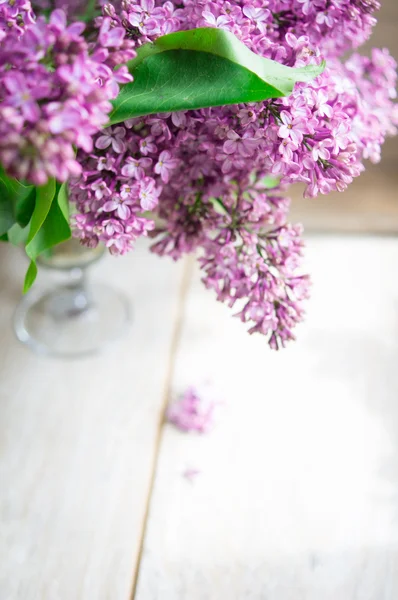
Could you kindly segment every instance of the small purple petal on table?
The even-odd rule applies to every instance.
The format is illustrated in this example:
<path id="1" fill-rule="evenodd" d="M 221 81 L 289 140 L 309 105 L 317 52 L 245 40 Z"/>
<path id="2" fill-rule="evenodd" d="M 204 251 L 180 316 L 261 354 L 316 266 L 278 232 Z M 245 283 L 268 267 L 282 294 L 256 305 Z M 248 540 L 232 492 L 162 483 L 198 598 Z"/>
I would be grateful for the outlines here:
<path id="1" fill-rule="evenodd" d="M 201 472 L 199 469 L 191 467 L 189 467 L 182 473 L 183 477 L 188 480 L 192 483 L 194 480 Z"/>
<path id="2" fill-rule="evenodd" d="M 221 403 L 213 401 L 206 392 L 200 393 L 195 387 L 189 387 L 178 399 L 170 404 L 166 412 L 166 420 L 183 432 L 190 432 L 207 433 L 213 428 L 215 419 L 215 409 Z"/>

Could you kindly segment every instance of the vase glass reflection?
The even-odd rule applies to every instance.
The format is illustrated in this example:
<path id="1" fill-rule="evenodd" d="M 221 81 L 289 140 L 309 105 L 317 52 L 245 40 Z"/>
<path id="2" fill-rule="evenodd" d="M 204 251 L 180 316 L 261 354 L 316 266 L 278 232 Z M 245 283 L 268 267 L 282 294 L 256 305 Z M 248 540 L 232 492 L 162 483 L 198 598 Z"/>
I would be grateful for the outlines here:
<path id="1" fill-rule="evenodd" d="M 17 338 L 37 353 L 61 357 L 78 357 L 98 353 L 122 335 L 128 326 L 130 318 L 130 307 L 128 299 L 122 294 L 106 284 L 88 282 L 87 269 L 103 257 L 105 251 L 104 247 L 89 248 L 82 246 L 77 239 L 72 238 L 39 257 L 38 264 L 42 267 L 63 274 L 66 281 L 43 292 L 36 283 L 30 292 L 22 299 L 15 312 L 14 325 Z"/>

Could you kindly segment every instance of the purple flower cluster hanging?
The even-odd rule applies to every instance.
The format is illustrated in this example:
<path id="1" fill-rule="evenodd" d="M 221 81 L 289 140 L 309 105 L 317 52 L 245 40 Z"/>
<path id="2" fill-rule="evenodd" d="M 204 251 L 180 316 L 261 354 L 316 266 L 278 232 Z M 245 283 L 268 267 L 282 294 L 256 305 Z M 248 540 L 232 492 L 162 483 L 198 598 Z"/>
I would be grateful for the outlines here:
<path id="1" fill-rule="evenodd" d="M 34 17 L 28 0 L 0 0 L 0 68 L 1 88 L 0 117 L 0 160 L 11 174 L 40 184 L 52 175 L 62 182 L 70 178 L 70 198 L 77 208 L 74 217 L 75 235 L 90 247 L 104 242 L 112 254 L 123 254 L 132 249 L 138 237 L 150 234 L 153 239 L 152 251 L 178 259 L 189 252 L 198 251 L 205 286 L 214 290 L 217 299 L 236 309 L 237 316 L 248 325 L 250 331 L 264 334 L 272 348 L 278 349 L 294 338 L 294 327 L 303 318 L 303 301 L 308 297 L 309 281 L 301 269 L 303 245 L 300 227 L 288 223 L 289 198 L 285 195 L 288 184 L 304 182 L 306 198 L 343 190 L 364 170 L 364 160 L 379 161 L 381 146 L 386 136 L 396 134 L 398 111 L 395 100 L 396 63 L 386 50 L 374 49 L 368 58 L 353 51 L 370 37 L 379 3 L 375 0 L 165 0 L 129 0 L 103 5 L 103 16 L 95 18 L 87 37 L 83 35 L 84 26 L 78 22 L 67 25 L 65 14 L 57 8 L 47 20 Z M 293 68 L 319 64 L 326 58 L 327 69 L 310 83 L 297 83 L 291 96 L 255 103 L 141 116 L 102 130 L 111 109 L 110 100 L 117 97 L 119 86 L 132 78 L 125 67 L 113 68 L 135 57 L 137 48 L 169 33 L 205 27 L 228 30 L 256 54 Z"/>

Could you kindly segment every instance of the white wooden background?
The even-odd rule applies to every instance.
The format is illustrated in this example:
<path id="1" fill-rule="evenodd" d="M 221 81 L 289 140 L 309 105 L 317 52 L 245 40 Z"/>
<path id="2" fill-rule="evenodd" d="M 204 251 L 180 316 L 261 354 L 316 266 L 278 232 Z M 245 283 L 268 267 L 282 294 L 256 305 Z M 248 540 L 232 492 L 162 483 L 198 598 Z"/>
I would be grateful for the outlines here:
<path id="1" fill-rule="evenodd" d="M 176 265 L 148 254 L 145 244 L 125 260 L 107 258 L 92 270 L 92 277 L 121 287 L 134 301 L 134 322 L 127 335 L 102 357 L 67 362 L 36 357 L 14 339 L 10 323 L 25 266 L 18 252 L 0 248 L 0 600 L 330 600 L 398 600 L 398 243 L 394 238 L 312 237 L 308 244 L 308 262 L 315 284 L 306 322 L 298 332 L 298 342 L 280 354 L 270 352 L 260 337 L 249 337 L 240 323 L 202 287 L 192 263 Z M 220 410 L 218 426 L 207 436 L 186 435 L 161 422 L 167 398 L 189 385 L 210 382 L 225 405 Z M 201 471 L 191 482 L 182 476 L 187 467 Z"/>

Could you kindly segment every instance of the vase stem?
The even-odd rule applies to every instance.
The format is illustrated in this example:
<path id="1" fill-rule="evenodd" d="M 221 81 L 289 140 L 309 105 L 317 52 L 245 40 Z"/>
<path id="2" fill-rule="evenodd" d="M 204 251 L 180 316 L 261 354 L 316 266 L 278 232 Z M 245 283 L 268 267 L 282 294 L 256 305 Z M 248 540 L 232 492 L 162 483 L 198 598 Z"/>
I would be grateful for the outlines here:
<path id="1" fill-rule="evenodd" d="M 69 318 L 78 316 L 93 307 L 93 299 L 87 284 L 87 276 L 86 269 L 79 268 L 75 268 L 70 271 L 70 279 L 67 287 L 70 292 L 68 295 L 69 301 L 65 311 L 67 317 Z"/>
<path id="2" fill-rule="evenodd" d="M 130 315 L 128 299 L 108 286 L 92 282 L 87 276 L 87 267 L 98 259 L 104 252 L 83 251 L 79 244 L 75 250 L 72 240 L 60 246 L 44 265 L 50 269 L 62 271 L 65 277 L 63 283 L 46 290 L 36 287 L 23 298 L 16 310 L 14 324 L 17 337 L 37 353 L 68 358 L 85 356 L 101 351 L 126 331 Z M 87 255 L 91 256 L 90 261 Z"/>

